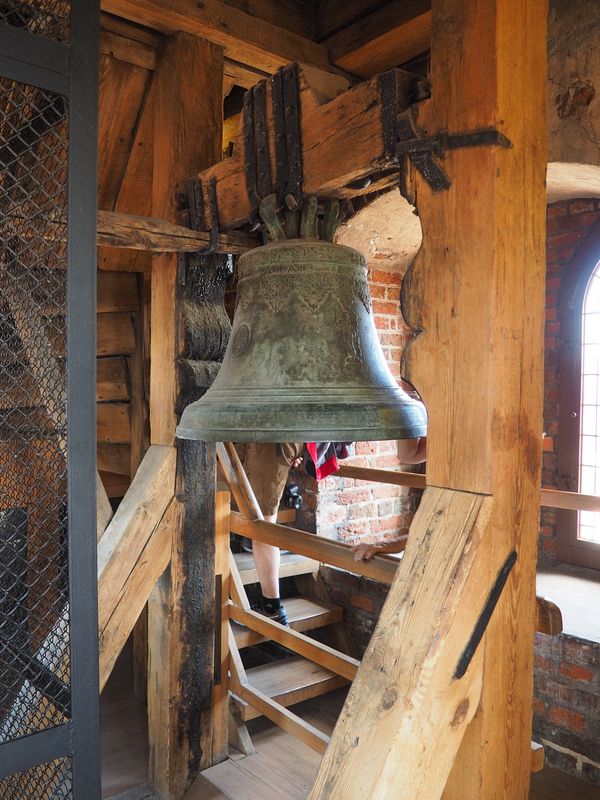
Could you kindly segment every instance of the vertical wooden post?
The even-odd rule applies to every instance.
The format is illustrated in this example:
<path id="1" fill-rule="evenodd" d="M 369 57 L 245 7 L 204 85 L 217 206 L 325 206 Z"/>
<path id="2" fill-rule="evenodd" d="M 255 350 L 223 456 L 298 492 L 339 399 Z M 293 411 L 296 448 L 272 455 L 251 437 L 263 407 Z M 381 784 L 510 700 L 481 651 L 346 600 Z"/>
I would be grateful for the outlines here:
<path id="1" fill-rule="evenodd" d="M 212 748 L 214 762 L 227 758 L 229 735 L 229 700 L 228 693 L 229 646 L 228 642 L 229 618 L 230 547 L 230 517 L 231 495 L 225 488 L 219 488 L 216 494 L 215 519 L 215 571 L 218 590 L 217 597 L 220 603 L 218 624 L 216 628 L 216 637 L 219 658 L 215 658 L 216 670 L 214 693 L 213 736 Z"/>
<path id="2" fill-rule="evenodd" d="M 151 786 L 163 800 L 180 800 L 206 760 L 206 753 L 211 753 L 214 651 L 214 508 L 215 448 L 199 442 L 178 444 L 175 523 L 171 564 L 159 582 L 148 604 L 148 708 Z M 180 32 L 167 39 L 155 72 L 153 214 L 176 223 L 185 179 L 219 160 L 221 147 L 223 54 L 220 47 Z M 173 445 L 178 395 L 176 361 L 183 345 L 177 309 L 178 263 L 174 255 L 160 255 L 153 258 L 152 289 L 150 405 L 151 442 Z"/>
<path id="3" fill-rule="evenodd" d="M 465 149 L 448 153 L 443 165 L 452 182 L 450 190 L 434 193 L 420 175 L 416 180 L 417 201 L 425 240 L 407 284 L 408 320 L 424 331 L 409 352 L 410 378 L 423 394 L 429 413 L 427 481 L 433 485 L 490 494 L 494 499 L 487 545 L 490 565 L 501 551 L 515 549 L 519 557 L 486 633 L 482 694 L 479 710 L 467 729 L 444 795 L 447 800 L 479 797 L 488 800 L 523 800 L 528 796 L 530 752 L 536 552 L 538 528 L 542 425 L 545 221 L 547 4 L 541 0 L 434 0 L 431 74 L 432 98 L 417 123 L 432 135 L 444 129 L 451 133 L 493 126 L 509 138 L 513 146 Z"/>

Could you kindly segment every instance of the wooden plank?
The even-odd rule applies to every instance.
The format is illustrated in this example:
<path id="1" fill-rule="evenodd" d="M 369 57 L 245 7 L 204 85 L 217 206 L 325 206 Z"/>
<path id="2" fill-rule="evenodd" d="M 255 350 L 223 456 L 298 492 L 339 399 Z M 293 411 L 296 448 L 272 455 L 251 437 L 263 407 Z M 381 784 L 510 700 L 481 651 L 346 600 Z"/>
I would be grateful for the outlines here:
<path id="1" fill-rule="evenodd" d="M 99 100 L 98 207 L 112 210 L 116 201 L 127 162 L 134 138 L 140 110 L 149 87 L 150 75 L 149 70 L 117 60 L 105 55 L 100 55 Z M 115 113 L 115 109 L 119 109 L 119 113 Z"/>
<path id="2" fill-rule="evenodd" d="M 295 553 L 283 553 L 281 556 L 279 574 L 280 579 L 287 577 L 294 577 L 304 575 L 314 574 L 318 572 L 320 566 L 319 561 L 294 554 Z M 250 553 L 235 553 L 235 560 L 240 570 L 241 581 L 244 586 L 259 582 L 258 575 L 253 557 Z"/>
<path id="3" fill-rule="evenodd" d="M 440 797 L 463 735 L 478 706 L 481 683 L 483 648 L 478 648 L 467 667 L 459 673 L 458 667 L 477 625 L 497 575 L 510 551 L 497 554 L 492 564 L 482 543 L 488 535 L 493 500 L 478 494 L 427 488 L 412 524 L 408 547 L 330 742 L 311 793 L 310 800 L 342 797 L 357 800 L 367 797 L 393 797 L 402 800 L 430 800 Z"/>
<path id="4" fill-rule="evenodd" d="M 96 409 L 96 437 L 98 442 L 115 444 L 120 443 L 128 444 L 131 439 L 130 419 L 129 414 L 129 404 L 125 403 L 98 403 Z"/>
<path id="5" fill-rule="evenodd" d="M 315 91 L 310 83 L 314 81 L 309 71 L 302 68 L 300 72 L 300 122 L 303 157 L 303 193 L 310 195 L 344 197 L 357 196 L 365 191 L 364 179 L 377 177 L 377 188 L 382 189 L 397 183 L 397 158 L 385 147 L 384 118 L 381 111 L 383 101 L 381 83 L 376 79 L 359 84 L 330 99 L 323 95 L 323 85 L 320 81 Z M 252 211 L 246 189 L 243 137 L 239 135 L 231 157 L 203 171 L 200 176 L 205 187 L 215 178 L 221 231 L 238 227 L 247 220 Z M 402 73 L 399 80 L 396 104 L 398 111 L 415 101 L 419 78 Z M 276 157 L 273 127 L 271 97 L 271 82 L 267 80 L 267 125 L 272 174 L 276 174 Z M 337 88 L 333 87 L 333 95 L 337 94 Z"/>
<path id="6" fill-rule="evenodd" d="M 171 555 L 172 534 L 178 505 L 172 501 L 160 520 L 153 529 L 149 519 L 150 534 L 137 560 L 131 566 L 131 570 L 119 593 L 119 599 L 100 631 L 100 690 L 105 686 L 118 657 L 126 643 L 141 612 L 145 606 L 148 598 L 156 582 L 168 565 Z"/>
<path id="7" fill-rule="evenodd" d="M 243 516 L 253 520 L 263 520 L 264 517 L 242 465 L 235 447 L 232 443 L 217 443 L 216 450 L 219 465 L 235 501 Z"/>
<path id="8" fill-rule="evenodd" d="M 394 67 L 401 65 L 422 54 L 429 49 L 431 37 L 431 0 L 394 0 L 373 11 L 327 39 L 324 43 L 330 50 L 333 63 L 345 70 L 363 78 L 368 78 Z"/>
<path id="9" fill-rule="evenodd" d="M 227 57 L 236 61 L 254 66 L 271 74 L 289 62 L 300 61 L 308 63 L 330 72 L 337 71 L 331 65 L 325 48 L 294 32 L 256 17 L 217 0 L 205 0 L 200 6 L 192 0 L 171 0 L 168 6 L 158 0 L 102 0 L 101 5 L 102 10 L 170 35 L 180 31 L 206 40 L 222 47 Z"/>
<path id="10" fill-rule="evenodd" d="M 226 80 L 232 80 L 234 84 L 242 87 L 246 89 L 250 88 L 264 78 L 269 76 L 269 73 L 249 66 L 234 60 L 225 58 L 224 63 L 224 76 Z"/>
<path id="11" fill-rule="evenodd" d="M 536 596 L 536 631 L 549 635 L 557 635 L 561 633 L 563 629 L 563 624 L 561 610 L 554 602 L 546 598 Z"/>
<path id="12" fill-rule="evenodd" d="M 172 499 L 174 491 L 176 452 L 174 448 L 157 445 L 149 449 L 128 491 L 98 545 L 98 563 L 99 629 L 103 630 L 123 595 L 126 582 L 143 549 Z"/>
<path id="13" fill-rule="evenodd" d="M 341 622 L 343 615 L 343 608 L 324 601 L 318 601 L 308 597 L 300 596 L 285 598 L 285 606 L 288 617 L 290 629 L 302 632 L 319 628 Z M 242 649 L 264 641 L 269 637 L 264 636 L 248 627 L 240 625 L 232 625 L 235 638 L 238 648 Z M 236 599 L 232 598 L 235 604 L 240 606 Z"/>
<path id="14" fill-rule="evenodd" d="M 544 748 L 541 744 L 531 741 L 531 751 L 530 772 L 535 773 L 540 772 L 544 767 Z"/>
<path id="15" fill-rule="evenodd" d="M 127 444 L 117 444 L 105 443 L 99 442 L 97 448 L 97 463 L 99 471 L 105 471 L 130 477 L 130 446 Z"/>
<path id="16" fill-rule="evenodd" d="M 359 467 L 343 464 L 335 475 L 339 477 L 345 477 L 360 480 L 380 482 L 409 487 L 422 489 L 426 488 L 426 475 L 403 471 L 397 471 Z"/>
<path id="17" fill-rule="evenodd" d="M 122 355 L 127 355 L 135 351 L 135 335 L 131 315 L 127 313 L 106 313 L 97 316 L 97 356 Z"/>
<path id="18" fill-rule="evenodd" d="M 356 22 L 377 8 L 387 5 L 388 0 L 355 0 L 351 3 L 340 0 L 320 0 L 316 13 L 316 40 L 321 41 Z"/>
<path id="19" fill-rule="evenodd" d="M 188 228 L 159 219 L 115 212 L 99 211 L 97 227 L 98 244 L 108 247 L 129 248 L 136 250 L 158 253 L 197 252 L 207 248 L 210 243 L 210 233 L 192 231 Z M 242 233 L 220 234 L 218 252 L 240 254 L 249 249 L 259 246 L 261 241 L 255 236 Z"/>
<path id="20" fill-rule="evenodd" d="M 99 542 L 110 522 L 113 516 L 112 508 L 106 490 L 97 471 L 96 476 L 96 513 L 97 521 L 96 530 L 97 542 Z"/>
<path id="21" fill-rule="evenodd" d="M 229 592 L 232 599 L 237 606 L 245 610 L 250 610 L 250 604 L 234 555 L 230 550 L 229 552 L 230 578 Z"/>
<path id="22" fill-rule="evenodd" d="M 329 737 L 282 706 L 273 701 L 266 695 L 258 691 L 249 685 L 242 685 L 236 689 L 241 698 L 250 704 L 273 722 L 302 741 L 313 749 L 320 753 L 324 753 L 329 742 Z"/>
<path id="23" fill-rule="evenodd" d="M 529 778 L 535 587 L 541 479 L 540 412 L 543 399 L 543 333 L 545 278 L 547 34 L 547 3 L 514 3 L 501 0 L 434 0 L 432 10 L 431 84 L 436 90 L 418 112 L 417 124 L 426 131 L 468 131 L 492 126 L 511 139 L 511 148 L 472 148 L 448 153 L 442 165 L 452 184 L 450 190 L 434 193 L 423 178 L 415 173 L 415 185 L 424 240 L 404 287 L 406 319 L 422 331 L 408 352 L 407 375 L 423 396 L 429 415 L 427 472 L 429 484 L 493 495 L 494 508 L 487 546 L 491 557 L 501 549 L 516 549 L 518 558 L 486 633 L 483 686 L 480 707 L 465 736 L 444 794 L 445 800 L 473 797 L 527 797 Z"/>
<path id="24" fill-rule="evenodd" d="M 105 55 L 117 60 L 151 71 L 155 70 L 156 62 L 156 55 L 155 48 L 150 45 L 130 39 L 124 36 L 105 30 L 100 31 L 99 49 L 101 54 Z"/>
<path id="25" fill-rule="evenodd" d="M 232 532 L 298 553 L 321 562 L 325 563 L 378 580 L 391 583 L 397 567 L 397 559 L 383 555 L 376 555 L 369 561 L 356 562 L 350 545 L 269 522 L 246 520 L 240 513 L 232 512 L 231 519 Z"/>
<path id="26" fill-rule="evenodd" d="M 541 505 L 554 508 L 558 508 L 574 510 L 600 511 L 600 497 L 593 495 L 589 495 L 546 488 L 541 489 Z"/>
<path id="27" fill-rule="evenodd" d="M 97 313 L 118 312 L 133 312 L 139 310 L 139 300 L 136 276 L 121 272 L 100 271 L 97 276 Z"/>
<path id="28" fill-rule="evenodd" d="M 230 527 L 229 520 L 231 501 L 229 492 L 225 490 L 217 490 L 215 500 L 215 573 L 218 589 L 217 595 L 221 599 L 216 629 L 219 644 L 215 659 L 217 670 L 213 698 L 213 733 L 211 763 L 218 763 L 228 758 L 229 726 L 229 686 L 228 682 L 229 660 L 229 604 L 230 582 Z"/>
<path id="29" fill-rule="evenodd" d="M 130 398 L 128 384 L 128 378 L 127 359 L 120 357 L 103 357 L 96 360 L 96 398 L 98 402 L 115 401 L 128 401 Z"/>
<path id="30" fill-rule="evenodd" d="M 283 626 L 252 610 L 244 610 L 231 604 L 230 609 L 230 617 L 237 622 L 244 625 L 304 657 L 349 680 L 353 679 L 360 664 L 357 660 L 315 640 L 294 629 Z"/>
<path id="31" fill-rule="evenodd" d="M 345 477 L 361 480 L 381 482 L 390 484 L 424 489 L 427 484 L 427 475 L 408 472 L 366 468 L 347 465 L 342 465 L 335 475 Z M 549 507 L 576 510 L 600 511 L 600 497 L 596 496 L 547 488 L 541 488 L 541 494 L 540 505 Z"/>
<path id="32" fill-rule="evenodd" d="M 171 800 L 181 800 L 200 769 L 210 766 L 212 755 L 215 600 L 214 541 L 215 446 L 197 442 L 183 442 L 178 445 L 179 459 L 176 482 L 177 498 L 182 505 L 180 521 L 174 532 L 171 564 L 150 596 L 148 607 L 148 724 L 150 751 L 149 783 L 160 795 Z M 152 214 L 171 223 L 178 223 L 179 197 L 189 176 L 221 158 L 223 81 L 222 50 L 210 43 L 185 33 L 176 33 L 165 42 L 154 75 L 154 117 Z M 156 254 L 153 258 L 151 308 L 151 330 L 162 334 L 151 338 L 150 401 L 150 433 L 152 443 L 173 443 L 175 430 L 175 411 L 180 389 L 176 373 L 176 358 L 181 354 L 179 334 L 185 328 L 183 317 L 177 317 L 177 256 Z M 162 5 L 158 10 L 168 17 L 177 9 Z M 143 5 L 131 2 L 128 7 L 137 12 Z"/>
<path id="33" fill-rule="evenodd" d="M 105 489 L 108 498 L 119 500 L 126 495 L 131 483 L 129 476 L 120 475 L 116 473 L 102 471 L 99 473 L 101 481 Z"/>
<path id="34" fill-rule="evenodd" d="M 294 656 L 285 660 L 274 662 L 249 669 L 246 674 L 246 683 L 262 695 L 267 697 L 277 705 L 285 708 L 308 699 L 322 695 L 346 685 L 348 681 L 324 668 L 298 656 Z M 237 691 L 238 687 L 232 684 L 232 689 L 238 697 L 234 699 L 240 710 L 242 718 L 248 721 L 264 714 L 263 708 L 241 698 Z"/>

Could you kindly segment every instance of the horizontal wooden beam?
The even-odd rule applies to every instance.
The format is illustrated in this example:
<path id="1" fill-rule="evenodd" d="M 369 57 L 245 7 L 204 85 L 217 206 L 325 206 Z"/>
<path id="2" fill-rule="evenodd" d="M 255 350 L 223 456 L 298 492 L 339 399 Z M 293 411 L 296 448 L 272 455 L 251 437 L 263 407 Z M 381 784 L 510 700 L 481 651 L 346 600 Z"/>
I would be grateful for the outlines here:
<path id="1" fill-rule="evenodd" d="M 197 252 L 207 248 L 210 244 L 210 233 L 193 231 L 188 228 L 155 218 L 108 211 L 97 211 L 97 243 L 102 246 L 124 248 L 158 253 Z M 219 235 L 217 252 L 227 254 L 238 254 L 255 247 L 259 246 L 260 242 L 257 237 L 242 233 L 223 233 Z"/>
<path id="2" fill-rule="evenodd" d="M 536 596 L 536 631 L 549 635 L 559 635 L 563 630 L 563 625 L 562 614 L 559 607 L 552 601 L 546 598 L 540 596 Z"/>
<path id="3" fill-rule="evenodd" d="M 200 37 L 223 47 L 226 57 L 258 68 L 270 74 L 291 61 L 299 61 L 308 63 L 330 72 L 338 71 L 330 62 L 326 48 L 298 34 L 217 0 L 205 0 L 201 3 L 190 0 L 170 0 L 169 4 L 161 0 L 101 0 L 102 10 L 169 35 L 179 31 Z"/>
<path id="4" fill-rule="evenodd" d="M 229 610 L 230 618 L 239 623 L 251 629 L 323 667 L 351 681 L 354 677 L 360 662 L 353 658 L 340 652 L 297 631 L 279 624 L 254 611 L 241 608 L 230 603 Z"/>
<path id="5" fill-rule="evenodd" d="M 337 476 L 384 483 L 422 489 L 426 488 L 426 475 L 401 471 L 395 471 L 348 466 L 344 465 L 336 472 Z M 600 512 L 600 496 L 590 495 L 547 488 L 541 488 L 540 506 L 572 510 L 583 510 Z"/>
<path id="6" fill-rule="evenodd" d="M 268 544 L 288 549 L 295 553 L 389 584 L 391 583 L 396 572 L 398 560 L 390 556 L 376 555 L 369 561 L 355 562 L 351 545 L 261 520 L 254 521 L 246 519 L 236 512 L 231 512 L 231 532 Z"/>
<path id="7" fill-rule="evenodd" d="M 394 146 L 396 113 L 404 110 L 415 102 L 422 82 L 418 77 L 399 71 L 394 73 L 395 80 L 383 83 L 377 79 L 361 83 L 335 96 L 336 84 L 325 85 L 322 81 L 316 82 L 310 70 L 301 66 L 299 77 L 299 123 L 302 152 L 302 190 L 304 194 L 325 197 L 348 198 L 360 195 L 373 188 L 369 181 L 375 178 L 378 191 L 398 183 L 398 165 Z M 210 208 L 207 187 L 215 180 L 219 224 L 222 230 L 234 229 L 244 224 L 257 211 L 256 202 L 249 199 L 246 182 L 246 162 L 243 131 L 240 131 L 235 141 L 232 156 L 205 170 L 199 175 L 205 193 L 204 208 Z M 272 105 L 272 80 L 266 81 L 266 125 L 272 190 L 277 172 L 277 153 Z M 381 114 L 384 107 L 389 114 Z"/>
<path id="8" fill-rule="evenodd" d="M 379 73 L 403 64 L 420 55 L 429 49 L 431 36 L 431 0 L 393 0 L 333 35 L 323 42 L 329 48 L 333 63 L 347 71 L 364 78 L 369 78 Z"/>

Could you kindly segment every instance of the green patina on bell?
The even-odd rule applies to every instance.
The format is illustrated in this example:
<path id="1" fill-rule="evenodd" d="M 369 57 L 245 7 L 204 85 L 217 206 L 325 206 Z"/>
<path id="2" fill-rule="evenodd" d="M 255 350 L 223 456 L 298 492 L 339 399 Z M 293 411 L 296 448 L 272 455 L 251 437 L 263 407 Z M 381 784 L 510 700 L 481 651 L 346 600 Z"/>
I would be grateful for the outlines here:
<path id="1" fill-rule="evenodd" d="M 231 336 L 219 374 L 206 395 L 186 408 L 177 429 L 177 437 L 207 441 L 268 442 L 385 440 L 426 436 L 427 420 L 424 405 L 408 396 L 397 384 L 386 363 L 373 322 L 365 258 L 352 248 L 317 240 L 280 240 L 250 251 L 240 257 L 237 300 Z"/>

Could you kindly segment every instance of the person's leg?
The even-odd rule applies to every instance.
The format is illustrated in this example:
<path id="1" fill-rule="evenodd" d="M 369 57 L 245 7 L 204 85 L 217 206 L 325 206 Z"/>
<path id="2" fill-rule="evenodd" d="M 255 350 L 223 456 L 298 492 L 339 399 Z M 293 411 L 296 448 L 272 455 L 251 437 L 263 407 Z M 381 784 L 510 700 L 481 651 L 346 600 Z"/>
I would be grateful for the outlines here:
<path id="1" fill-rule="evenodd" d="M 255 540 L 252 544 L 252 550 L 263 597 L 272 599 L 279 598 L 279 584 L 280 548 L 273 546 Z M 277 514 L 273 515 L 265 516 L 265 521 L 270 522 L 276 522 Z"/>

